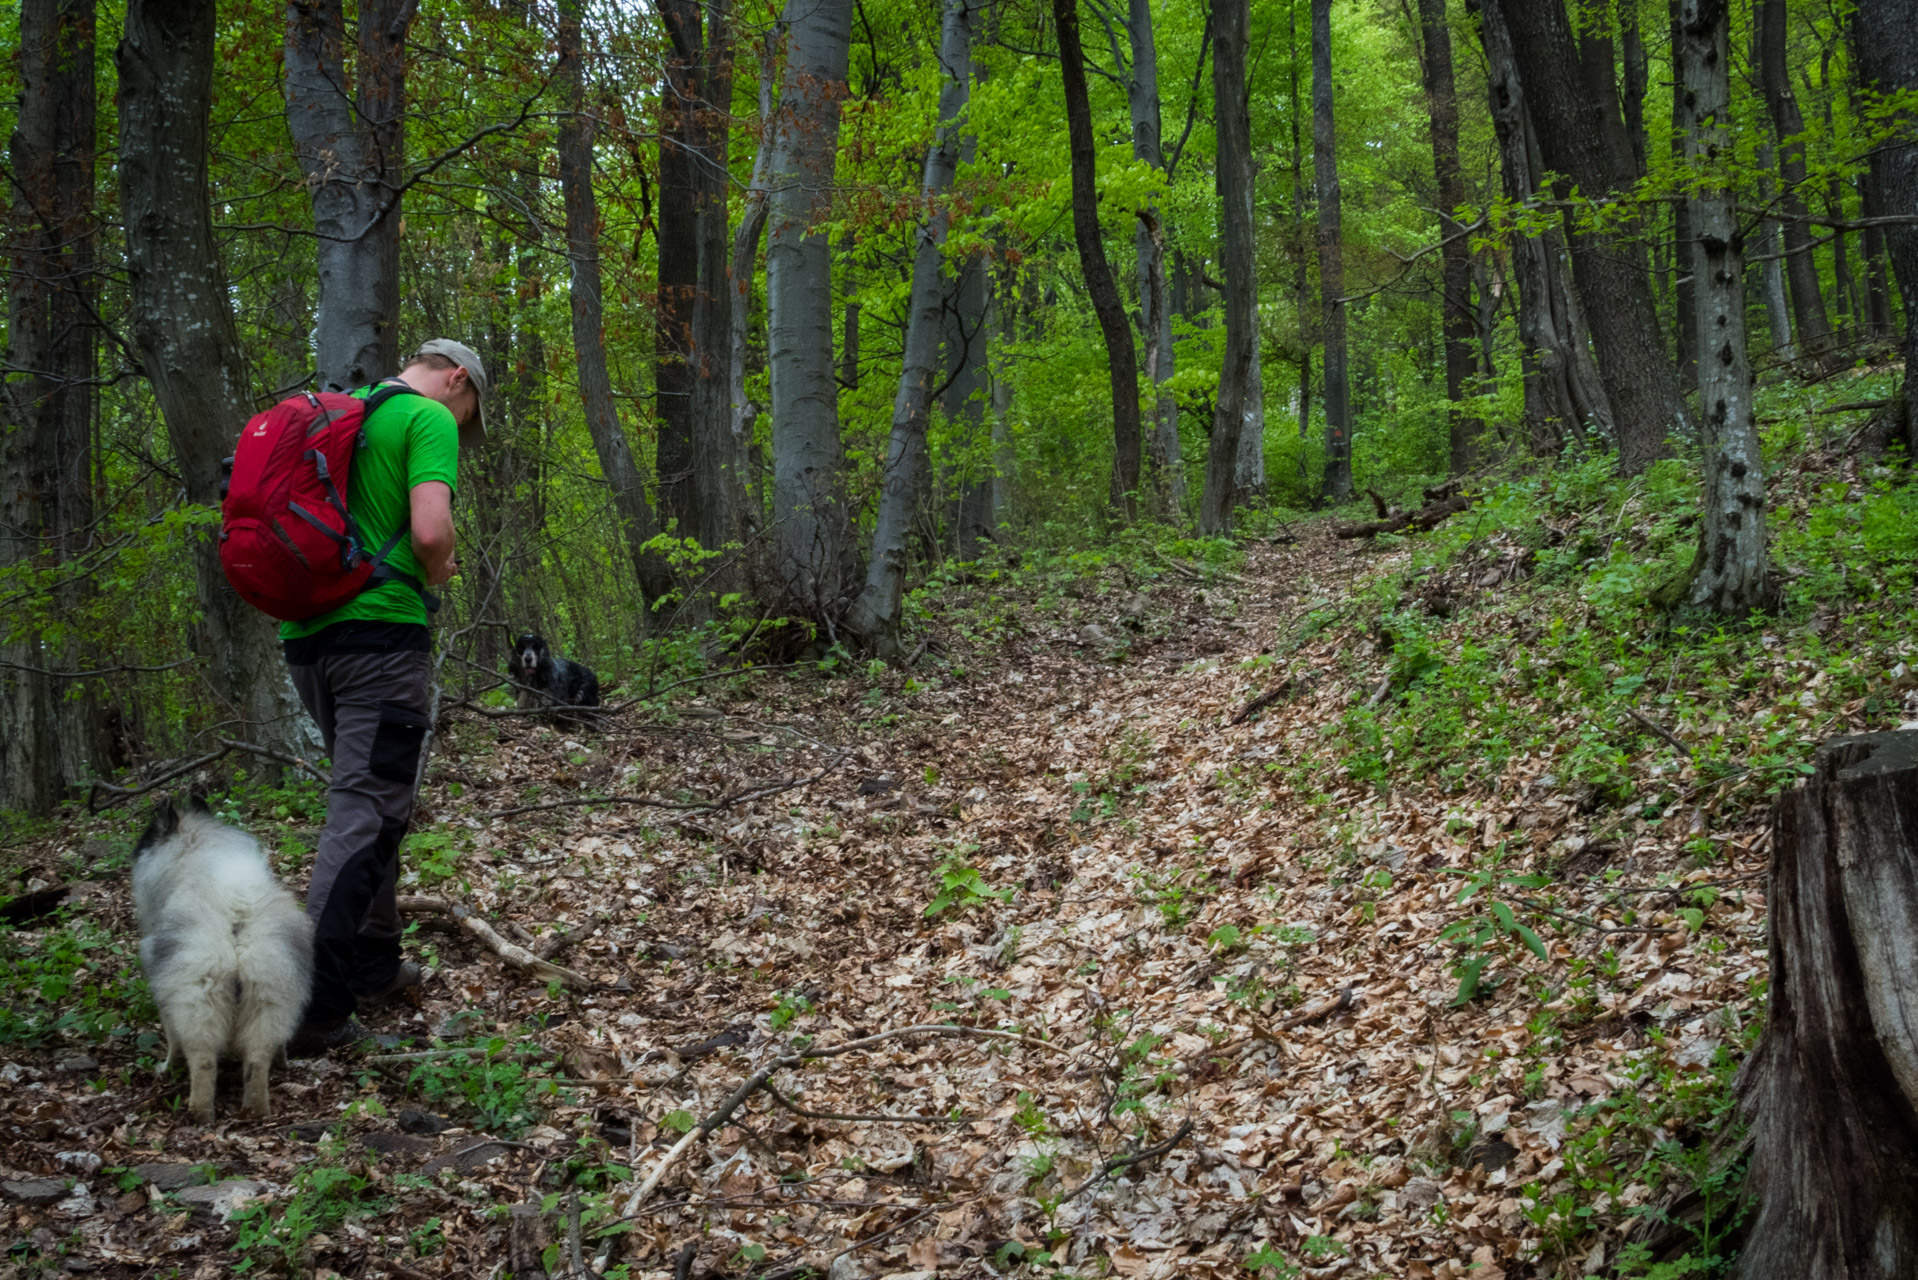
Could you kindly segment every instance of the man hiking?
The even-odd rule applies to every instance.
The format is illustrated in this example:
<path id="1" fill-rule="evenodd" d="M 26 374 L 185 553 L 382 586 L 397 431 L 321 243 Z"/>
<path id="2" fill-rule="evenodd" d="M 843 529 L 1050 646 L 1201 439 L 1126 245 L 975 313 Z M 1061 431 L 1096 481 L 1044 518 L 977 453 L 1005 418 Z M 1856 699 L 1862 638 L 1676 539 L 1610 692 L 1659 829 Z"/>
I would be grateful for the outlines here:
<path id="1" fill-rule="evenodd" d="M 282 623 L 281 636 L 294 687 L 321 731 L 332 768 L 326 820 L 314 861 L 306 908 L 316 928 L 312 992 L 303 1024 L 286 1049 L 290 1057 L 314 1056 L 356 1042 L 366 1034 L 353 1016 L 422 981 L 422 969 L 401 955 L 402 924 L 397 907 L 398 849 L 410 822 L 421 748 L 429 722 L 429 615 L 438 604 L 426 593 L 457 574 L 452 511 L 459 448 L 483 438 L 482 402 L 490 386 L 479 355 L 461 342 L 435 338 L 407 359 L 398 377 L 350 394 L 373 401 L 350 472 L 348 504 L 369 546 L 381 547 L 402 531 L 371 586 L 334 611 L 304 621 Z"/>

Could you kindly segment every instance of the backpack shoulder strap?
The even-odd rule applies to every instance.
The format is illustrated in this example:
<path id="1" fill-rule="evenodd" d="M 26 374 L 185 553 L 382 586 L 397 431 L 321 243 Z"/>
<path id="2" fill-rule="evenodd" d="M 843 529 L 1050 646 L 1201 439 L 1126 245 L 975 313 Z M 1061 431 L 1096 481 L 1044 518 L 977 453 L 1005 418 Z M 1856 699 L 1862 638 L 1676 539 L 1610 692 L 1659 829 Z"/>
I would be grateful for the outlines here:
<path id="1" fill-rule="evenodd" d="M 364 415 L 369 416 L 382 405 L 392 398 L 402 395 L 420 395 L 418 391 L 406 384 L 397 380 L 387 380 L 374 386 L 373 390 L 365 397 Z"/>

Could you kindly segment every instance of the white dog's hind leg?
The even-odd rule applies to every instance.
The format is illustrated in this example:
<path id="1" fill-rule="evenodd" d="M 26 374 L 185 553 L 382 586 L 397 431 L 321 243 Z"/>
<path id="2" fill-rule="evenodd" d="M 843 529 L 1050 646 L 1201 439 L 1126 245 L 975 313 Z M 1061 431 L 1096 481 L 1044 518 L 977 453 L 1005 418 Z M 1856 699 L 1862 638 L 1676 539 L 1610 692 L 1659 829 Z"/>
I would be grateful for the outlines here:
<path id="1" fill-rule="evenodd" d="M 248 1119 L 267 1119 L 270 1115 L 269 1084 L 270 1064 L 274 1053 L 269 1050 L 249 1048 L 243 1064 L 243 1099 L 242 1116 Z"/>
<path id="2" fill-rule="evenodd" d="M 171 1071 L 180 1055 L 177 1038 L 163 1020 L 162 1029 L 165 1052 L 163 1059 L 156 1069 L 156 1075 L 164 1079 Z"/>
<path id="3" fill-rule="evenodd" d="M 190 1080 L 188 1110 L 190 1118 L 197 1124 L 211 1126 L 214 1116 L 214 1097 L 217 1078 L 217 1051 L 210 1046 L 195 1045 L 186 1051 Z"/>

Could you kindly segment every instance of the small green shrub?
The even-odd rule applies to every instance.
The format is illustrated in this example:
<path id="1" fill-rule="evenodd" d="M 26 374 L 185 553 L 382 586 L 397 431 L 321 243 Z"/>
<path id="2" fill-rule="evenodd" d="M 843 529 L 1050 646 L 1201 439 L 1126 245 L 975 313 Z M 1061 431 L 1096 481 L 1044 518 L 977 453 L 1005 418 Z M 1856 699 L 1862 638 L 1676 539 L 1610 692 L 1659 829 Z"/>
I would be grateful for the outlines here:
<path id="1" fill-rule="evenodd" d="M 935 873 L 936 894 L 923 913 L 927 918 L 935 918 L 949 910 L 956 909 L 963 910 L 990 902 L 1005 903 L 1011 901 L 1014 891 L 1010 889 L 993 889 L 983 878 L 978 870 L 966 861 L 963 850 L 954 853 L 941 863 Z"/>
<path id="2" fill-rule="evenodd" d="M 506 1058 L 507 1040 L 495 1036 L 479 1047 L 483 1052 L 423 1061 L 413 1068 L 406 1085 L 429 1103 L 465 1110 L 486 1131 L 511 1138 L 538 1119 L 543 1103 L 554 1099 L 560 1090 L 552 1079 L 531 1076 L 520 1062 Z"/>

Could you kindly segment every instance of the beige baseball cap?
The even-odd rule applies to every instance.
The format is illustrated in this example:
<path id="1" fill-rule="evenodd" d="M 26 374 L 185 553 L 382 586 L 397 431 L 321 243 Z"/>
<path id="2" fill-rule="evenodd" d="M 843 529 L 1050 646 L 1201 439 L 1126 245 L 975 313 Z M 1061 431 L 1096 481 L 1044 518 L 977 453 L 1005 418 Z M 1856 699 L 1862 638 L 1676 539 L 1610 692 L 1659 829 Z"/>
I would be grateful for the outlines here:
<path id="1" fill-rule="evenodd" d="M 477 352 L 465 344 L 452 339 L 436 338 L 422 343 L 418 349 L 419 355 L 437 355 L 449 359 L 467 372 L 478 397 L 478 410 L 472 422 L 461 426 L 460 437 L 461 445 L 477 445 L 485 437 L 484 402 L 490 391 L 490 382 L 481 359 Z"/>

